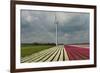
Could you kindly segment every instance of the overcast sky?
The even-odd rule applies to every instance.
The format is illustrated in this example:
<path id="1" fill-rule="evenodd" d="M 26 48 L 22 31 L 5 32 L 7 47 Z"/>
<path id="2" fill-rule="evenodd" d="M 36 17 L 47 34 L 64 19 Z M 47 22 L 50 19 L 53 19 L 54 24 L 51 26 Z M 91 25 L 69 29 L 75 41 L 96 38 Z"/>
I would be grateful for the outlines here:
<path id="1" fill-rule="evenodd" d="M 89 13 L 83 13 L 67 12 L 56 12 L 46 11 L 42 11 L 26 10 L 21 10 L 21 43 L 30 43 L 37 42 L 42 43 L 40 42 L 47 43 L 55 43 L 56 41 L 56 24 L 54 24 L 55 22 L 55 14 L 56 16 L 56 20 L 58 23 L 58 42 L 61 43 L 67 44 L 74 43 L 88 43 L 89 41 L 89 19 L 90 21 L 89 17 Z"/>

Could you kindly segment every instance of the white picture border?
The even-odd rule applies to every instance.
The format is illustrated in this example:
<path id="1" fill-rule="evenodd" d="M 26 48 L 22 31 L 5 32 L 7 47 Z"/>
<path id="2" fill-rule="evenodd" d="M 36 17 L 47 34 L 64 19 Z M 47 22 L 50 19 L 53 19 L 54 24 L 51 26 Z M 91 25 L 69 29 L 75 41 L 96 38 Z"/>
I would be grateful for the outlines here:
<path id="1" fill-rule="evenodd" d="M 15 25 L 16 23 L 16 40 L 15 38 L 16 44 L 16 48 L 15 46 L 16 50 L 15 49 L 16 53 L 16 67 L 17 69 L 30 68 L 40 68 L 43 67 L 41 68 L 46 67 L 50 67 L 65 66 L 70 66 L 81 65 L 85 65 L 94 64 L 94 13 L 93 9 L 80 8 L 76 8 L 64 7 L 59 7 L 45 6 L 41 6 L 37 5 L 39 6 L 33 5 L 22 5 L 18 4 L 17 6 L 16 4 L 16 15 L 15 13 L 16 17 L 15 19 L 16 19 Z M 62 61 L 56 62 L 45 62 L 39 63 L 41 62 L 37 63 L 21 63 L 20 60 L 21 51 L 20 38 L 20 30 L 21 32 L 20 28 L 21 30 L 20 25 L 21 25 L 20 22 L 20 13 L 21 9 L 34 10 L 39 10 L 54 11 L 58 11 L 73 12 L 83 12 L 90 13 L 90 26 L 89 24 L 90 28 L 90 59 L 88 60 L 82 60 L 78 61 L 80 60 L 72 61 L 64 61 L 60 62 Z"/>

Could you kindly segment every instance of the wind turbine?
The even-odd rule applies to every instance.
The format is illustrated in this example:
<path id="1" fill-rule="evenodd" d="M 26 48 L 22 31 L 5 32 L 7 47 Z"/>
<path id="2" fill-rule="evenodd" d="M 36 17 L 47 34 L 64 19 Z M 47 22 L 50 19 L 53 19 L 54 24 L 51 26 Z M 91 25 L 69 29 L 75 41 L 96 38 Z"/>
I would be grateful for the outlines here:
<path id="1" fill-rule="evenodd" d="M 58 23 L 56 13 L 55 14 L 55 20 L 54 24 L 56 24 L 56 47 L 58 44 Z"/>

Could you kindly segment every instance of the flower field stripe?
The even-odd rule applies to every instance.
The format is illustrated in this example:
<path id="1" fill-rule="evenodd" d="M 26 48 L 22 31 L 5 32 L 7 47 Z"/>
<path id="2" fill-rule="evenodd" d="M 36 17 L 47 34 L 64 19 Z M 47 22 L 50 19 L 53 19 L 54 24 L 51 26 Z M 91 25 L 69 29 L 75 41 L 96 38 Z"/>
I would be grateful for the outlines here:
<path id="1" fill-rule="evenodd" d="M 80 60 L 81 58 L 78 54 L 77 56 L 78 51 L 77 51 L 71 47 L 67 46 L 68 47 L 65 47 L 66 52 L 67 51 L 69 58 L 69 60 Z"/>
<path id="2" fill-rule="evenodd" d="M 67 45 L 64 46 L 66 51 L 68 54 L 69 60 L 80 60 L 89 59 L 89 49 L 87 48 L 79 47 Z"/>
<path id="3" fill-rule="evenodd" d="M 89 49 L 84 49 L 86 48 L 82 49 L 78 49 L 74 50 L 79 52 L 75 53 L 77 54 L 81 57 L 83 57 L 83 59 L 89 59 Z"/>
<path id="4" fill-rule="evenodd" d="M 36 58 L 34 58 L 30 61 L 28 62 L 36 62 L 43 58 L 44 58 L 48 55 L 49 55 L 53 52 L 57 50 L 58 49 L 51 49 L 53 50 L 48 49 L 51 51 L 45 52 L 45 49 L 43 55 L 38 55 L 38 52 Z"/>
<path id="5" fill-rule="evenodd" d="M 63 51 L 64 49 L 63 53 L 64 51 L 63 56 L 63 61 L 68 60 L 69 60 L 68 54 L 65 49 L 64 47 Z"/>
<path id="6" fill-rule="evenodd" d="M 69 59 L 70 60 L 74 60 L 78 59 L 77 54 L 75 57 L 75 54 L 70 50 L 72 49 L 65 48 L 66 51 L 68 55 Z"/>
<path id="7" fill-rule="evenodd" d="M 89 58 L 89 48 L 82 48 L 76 47 L 77 49 L 75 50 L 79 51 L 80 54 L 84 55 L 84 56 Z"/>
<path id="8" fill-rule="evenodd" d="M 44 61 L 48 62 L 52 61 L 59 51 L 59 48 L 53 55 L 48 58 L 48 60 L 44 60 Z"/>
<path id="9" fill-rule="evenodd" d="M 23 62 L 31 60 L 36 57 L 40 55 L 43 55 L 44 53 L 44 51 L 43 51 L 36 53 L 26 57 L 22 59 L 22 63 Z M 46 52 L 50 50 L 45 50 L 45 52 Z"/>
<path id="10" fill-rule="evenodd" d="M 55 49 L 57 50 L 52 52 L 48 55 L 47 55 L 43 58 L 36 62 L 44 62 L 48 60 L 51 56 L 54 56 L 52 55 L 56 53 L 55 52 L 59 51 L 59 49 Z"/>
<path id="11" fill-rule="evenodd" d="M 26 63 L 37 62 L 47 62 L 58 61 L 62 61 L 69 60 L 68 56 L 64 48 L 64 45 L 59 45 L 54 47 L 53 47 L 46 50 L 41 51 L 26 57 L 22 58 L 21 61 L 22 63 Z"/>
<path id="12" fill-rule="evenodd" d="M 27 62 L 34 62 L 32 61 L 36 62 L 34 61 L 41 58 L 42 55 L 42 57 L 49 54 L 47 53 L 49 52 L 45 52 L 41 54 L 38 54 L 37 52 L 37 56 L 33 57 L 30 61 Z M 51 50 L 50 52 L 52 52 Z"/>
<path id="13" fill-rule="evenodd" d="M 60 56 L 59 61 L 63 61 L 63 58 L 66 56 L 63 56 L 64 50 L 63 48 L 62 48 Z"/>
<path id="14" fill-rule="evenodd" d="M 73 51 L 78 51 L 77 54 L 83 58 L 81 59 L 89 59 L 89 48 L 78 47 L 74 46 L 76 47 L 73 46 L 73 47 L 75 50 Z"/>
<path id="15" fill-rule="evenodd" d="M 53 60 L 54 61 L 58 61 L 59 56 L 60 52 L 62 49 L 63 48 L 59 47 L 59 51 Z"/>
<path id="16" fill-rule="evenodd" d="M 53 52 L 52 54 L 49 55 L 49 56 L 46 56 L 46 57 L 39 61 L 47 62 L 50 57 L 52 57 L 53 55 L 56 52 L 58 53 L 60 51 L 60 48 L 56 47 L 57 51 Z M 58 51 L 58 52 L 57 52 Z M 56 55 L 56 54 L 55 55 Z"/>
<path id="17" fill-rule="evenodd" d="M 35 57 L 36 55 L 37 57 L 37 53 L 33 54 L 29 56 L 27 56 L 21 59 L 22 62 L 30 59 L 31 58 Z M 45 52 L 43 51 L 38 52 L 39 55 L 41 55 Z M 47 50 L 44 51 L 46 52 L 51 51 L 47 49 Z"/>
<path id="18" fill-rule="evenodd" d="M 38 58 L 43 55 L 49 54 L 46 52 L 54 51 L 56 49 L 51 48 L 50 49 L 44 50 L 37 53 L 31 55 L 24 58 L 23 57 L 21 61 L 24 62 L 28 62 L 26 61 L 31 62 L 31 60 Z"/>
<path id="19" fill-rule="evenodd" d="M 63 49 L 63 61 L 65 61 L 65 49 Z"/>
<path id="20" fill-rule="evenodd" d="M 56 51 L 56 49 L 52 49 L 52 50 L 45 52 L 42 54 L 38 55 L 34 58 L 31 60 L 34 61 L 38 59 L 41 59 L 41 57 L 44 57 L 54 51 Z"/>
<path id="21" fill-rule="evenodd" d="M 82 60 L 80 59 L 85 59 L 87 58 L 83 55 L 81 54 L 83 53 L 81 53 L 75 49 L 76 50 L 71 51 L 72 54 L 74 54 L 73 58 L 75 55 L 75 59 Z"/>

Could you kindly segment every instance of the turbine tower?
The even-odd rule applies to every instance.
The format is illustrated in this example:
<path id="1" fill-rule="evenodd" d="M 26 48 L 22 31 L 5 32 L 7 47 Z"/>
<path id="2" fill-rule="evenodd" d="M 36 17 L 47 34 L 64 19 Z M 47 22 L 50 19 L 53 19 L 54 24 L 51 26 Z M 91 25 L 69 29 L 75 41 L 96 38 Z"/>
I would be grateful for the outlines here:
<path id="1" fill-rule="evenodd" d="M 56 13 L 55 14 L 55 18 L 56 30 L 56 47 L 58 44 L 58 23 Z"/>

